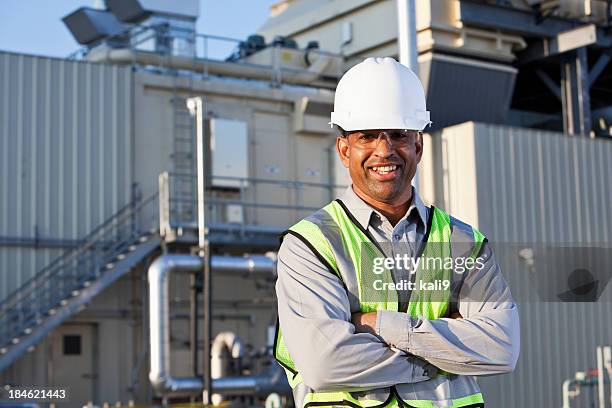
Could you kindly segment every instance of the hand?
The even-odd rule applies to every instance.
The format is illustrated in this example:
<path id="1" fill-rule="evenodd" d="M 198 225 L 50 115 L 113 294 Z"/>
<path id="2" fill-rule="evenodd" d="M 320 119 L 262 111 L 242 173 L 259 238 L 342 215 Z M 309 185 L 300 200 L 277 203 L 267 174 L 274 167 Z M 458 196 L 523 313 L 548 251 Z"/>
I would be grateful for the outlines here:
<path id="1" fill-rule="evenodd" d="M 369 312 L 367 313 L 353 313 L 351 319 L 352 322 L 355 327 L 355 333 L 365 333 L 376 334 L 376 330 L 377 312 Z"/>

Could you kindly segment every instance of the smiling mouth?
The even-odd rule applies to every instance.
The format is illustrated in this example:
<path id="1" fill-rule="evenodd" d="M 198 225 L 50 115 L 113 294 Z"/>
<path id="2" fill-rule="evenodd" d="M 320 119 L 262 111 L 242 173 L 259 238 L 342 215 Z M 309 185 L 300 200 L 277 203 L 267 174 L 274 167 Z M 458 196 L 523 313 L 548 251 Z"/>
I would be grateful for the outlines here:
<path id="1" fill-rule="evenodd" d="M 384 166 L 373 166 L 369 167 L 370 170 L 378 174 L 382 175 L 386 175 L 394 172 L 400 167 L 396 165 L 386 165 Z"/>

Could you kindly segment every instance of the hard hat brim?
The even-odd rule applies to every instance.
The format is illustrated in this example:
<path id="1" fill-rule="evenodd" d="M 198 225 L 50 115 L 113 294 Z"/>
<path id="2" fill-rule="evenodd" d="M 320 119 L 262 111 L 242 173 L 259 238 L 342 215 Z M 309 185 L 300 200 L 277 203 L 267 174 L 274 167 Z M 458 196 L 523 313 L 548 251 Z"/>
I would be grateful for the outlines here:
<path id="1" fill-rule="evenodd" d="M 409 117 L 401 117 L 397 115 L 380 116 L 378 117 L 366 114 L 360 115 L 353 115 L 342 112 L 334 112 L 331 113 L 331 119 L 329 123 L 331 126 L 336 125 L 347 131 L 382 129 L 409 129 L 422 131 L 431 123 L 430 118 L 429 111 L 419 111 L 413 112 L 413 115 Z"/>

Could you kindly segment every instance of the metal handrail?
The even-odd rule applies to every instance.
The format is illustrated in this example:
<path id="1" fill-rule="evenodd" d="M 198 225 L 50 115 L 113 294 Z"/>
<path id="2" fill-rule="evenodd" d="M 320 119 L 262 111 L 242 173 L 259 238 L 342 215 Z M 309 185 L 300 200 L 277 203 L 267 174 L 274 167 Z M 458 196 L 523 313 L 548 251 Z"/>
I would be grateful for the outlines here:
<path id="1" fill-rule="evenodd" d="M 200 59 L 204 61 L 203 78 L 208 78 L 208 61 L 223 61 L 233 56 L 243 41 L 239 39 L 216 35 L 199 33 L 194 30 L 181 27 L 172 27 L 169 31 L 166 23 L 145 25 L 135 25 L 118 34 L 102 39 L 97 45 L 110 44 L 114 41 L 125 41 L 126 46 L 133 52 L 152 39 L 158 38 L 161 34 L 171 41 L 176 40 L 187 40 L 194 49 L 186 56 L 192 58 L 194 61 Z M 266 44 L 266 47 L 275 47 L 274 63 L 265 65 L 251 64 L 242 61 L 241 64 L 272 67 L 273 71 L 270 81 L 275 84 L 281 84 L 283 79 L 283 72 L 305 72 L 309 69 L 281 66 L 280 53 L 281 45 Z M 219 42 L 234 43 L 234 49 L 227 58 L 212 58 L 209 54 L 211 40 Z M 69 55 L 67 59 L 84 59 L 93 46 L 82 47 Z M 344 58 L 343 54 L 314 49 L 309 51 L 325 56 Z M 147 70 L 147 67 L 139 67 L 137 63 L 133 60 L 132 67 Z M 166 56 L 170 58 L 180 55 L 171 52 Z M 341 76 L 342 72 L 338 71 L 337 78 Z"/>
<path id="2" fill-rule="evenodd" d="M 95 228 L 81 240 L 81 244 L 77 248 L 67 249 L 64 253 L 53 260 L 39 271 L 35 275 L 25 282 L 18 288 L 6 297 L 0 302 L 0 316 L 2 310 L 5 309 L 5 305 L 21 292 L 21 289 L 27 286 L 37 280 L 44 277 L 48 277 L 48 271 L 56 269 L 55 267 L 61 262 L 74 257 L 76 253 L 82 252 L 84 248 L 89 248 L 92 243 L 96 241 L 95 237 L 105 228 L 112 224 L 117 222 L 117 220 L 124 216 L 127 211 L 131 216 L 131 210 L 134 206 L 134 202 L 130 202 L 118 210 L 118 211 Z"/>
<path id="3" fill-rule="evenodd" d="M 348 186 L 328 183 L 304 182 L 304 181 L 281 179 L 244 178 L 239 177 L 213 175 L 210 179 L 215 179 L 232 181 L 249 182 L 265 184 L 296 186 L 321 187 L 322 188 L 345 188 Z M 168 174 L 173 177 L 195 178 L 195 174 L 187 173 L 173 172 Z"/>
<path id="4" fill-rule="evenodd" d="M 0 303 L 0 346 L 9 343 L 14 336 L 21 334 L 24 330 L 35 325 L 38 319 L 75 291 L 85 286 L 85 282 L 98 276 L 105 264 L 111 262 L 137 240 L 146 231 L 140 228 L 138 218 L 144 209 L 158 197 L 156 193 L 143 200 L 135 200 L 123 207 L 119 211 L 99 225 L 83 239 L 83 245 L 65 252 L 40 271 Z"/>
<path id="5" fill-rule="evenodd" d="M 76 248 L 72 248 L 67 250 L 44 267 L 21 286 L 25 286 L 38 277 L 36 276 L 42 275 L 47 270 L 51 269 L 64 259 L 72 255 L 77 250 L 85 245 L 90 241 L 93 241 L 93 237 L 97 235 L 100 231 L 111 223 L 116 221 L 117 218 L 126 211 L 131 209 L 135 203 L 130 202 L 120 209 L 114 214 L 93 230 L 82 239 L 80 240 L 81 244 Z M 18 288 L 4 299 L 0 303 L 0 312 L 4 305 L 11 297 L 19 292 L 21 288 Z"/>
<path id="6" fill-rule="evenodd" d="M 221 222 L 227 215 L 222 211 L 230 206 L 236 206 L 246 211 L 243 215 L 242 221 L 232 221 L 239 226 L 242 233 L 246 233 L 250 225 L 261 225 L 261 217 L 266 217 L 266 211 L 275 212 L 280 210 L 287 211 L 286 218 L 282 222 L 290 223 L 302 217 L 305 213 L 314 212 L 333 198 L 338 189 L 346 188 L 346 186 L 305 181 L 291 180 L 276 180 L 257 178 L 246 178 L 226 176 L 212 176 L 210 181 L 229 181 L 228 186 L 222 186 L 210 185 L 206 188 L 205 203 L 208 209 L 207 223 L 211 224 Z M 161 235 L 174 234 L 173 230 L 181 230 L 193 228 L 196 217 L 196 200 L 190 195 L 182 195 L 180 188 L 187 181 L 195 177 L 192 173 L 167 173 L 160 174 L 160 221 Z M 288 195 L 284 198 L 285 202 L 276 200 L 274 194 L 268 195 L 263 201 L 254 194 L 260 185 L 270 185 L 276 188 L 280 196 L 284 196 L 283 190 L 288 190 Z M 308 193 L 317 189 L 321 202 L 313 202 Z"/>

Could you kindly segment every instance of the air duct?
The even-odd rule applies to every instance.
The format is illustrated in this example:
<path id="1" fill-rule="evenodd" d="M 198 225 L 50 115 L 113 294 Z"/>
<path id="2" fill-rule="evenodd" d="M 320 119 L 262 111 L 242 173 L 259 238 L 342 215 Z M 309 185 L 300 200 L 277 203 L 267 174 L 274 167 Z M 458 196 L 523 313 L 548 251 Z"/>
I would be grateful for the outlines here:
<path id="1" fill-rule="evenodd" d="M 142 21 L 153 15 L 161 15 L 195 21 L 199 15 L 199 0 L 193 0 L 170 1 L 148 0 L 106 0 L 106 6 L 122 21 L 132 23 L 137 23 Z"/>
<path id="2" fill-rule="evenodd" d="M 102 45 L 90 51 L 87 56 L 87 60 L 93 62 L 116 64 L 134 64 L 155 66 L 183 70 L 202 72 L 209 74 L 232 77 L 262 80 L 271 80 L 280 77 L 284 83 L 315 86 L 323 88 L 335 89 L 337 81 L 326 80 L 321 78 L 321 71 L 327 67 L 330 62 L 325 59 L 331 57 L 323 56 L 314 61 L 308 69 L 294 69 L 285 67 L 276 69 L 272 66 L 262 65 L 245 62 L 237 63 L 179 56 L 173 56 L 170 60 L 163 54 L 147 51 L 124 49 L 116 49 Z"/>
<path id="3" fill-rule="evenodd" d="M 114 37 L 114 43 L 120 43 L 122 39 L 117 36 L 125 32 L 128 26 L 119 21 L 113 14 L 107 11 L 84 7 L 78 9 L 62 18 L 62 20 L 77 42 L 84 45 L 90 45 L 105 38 Z"/>

